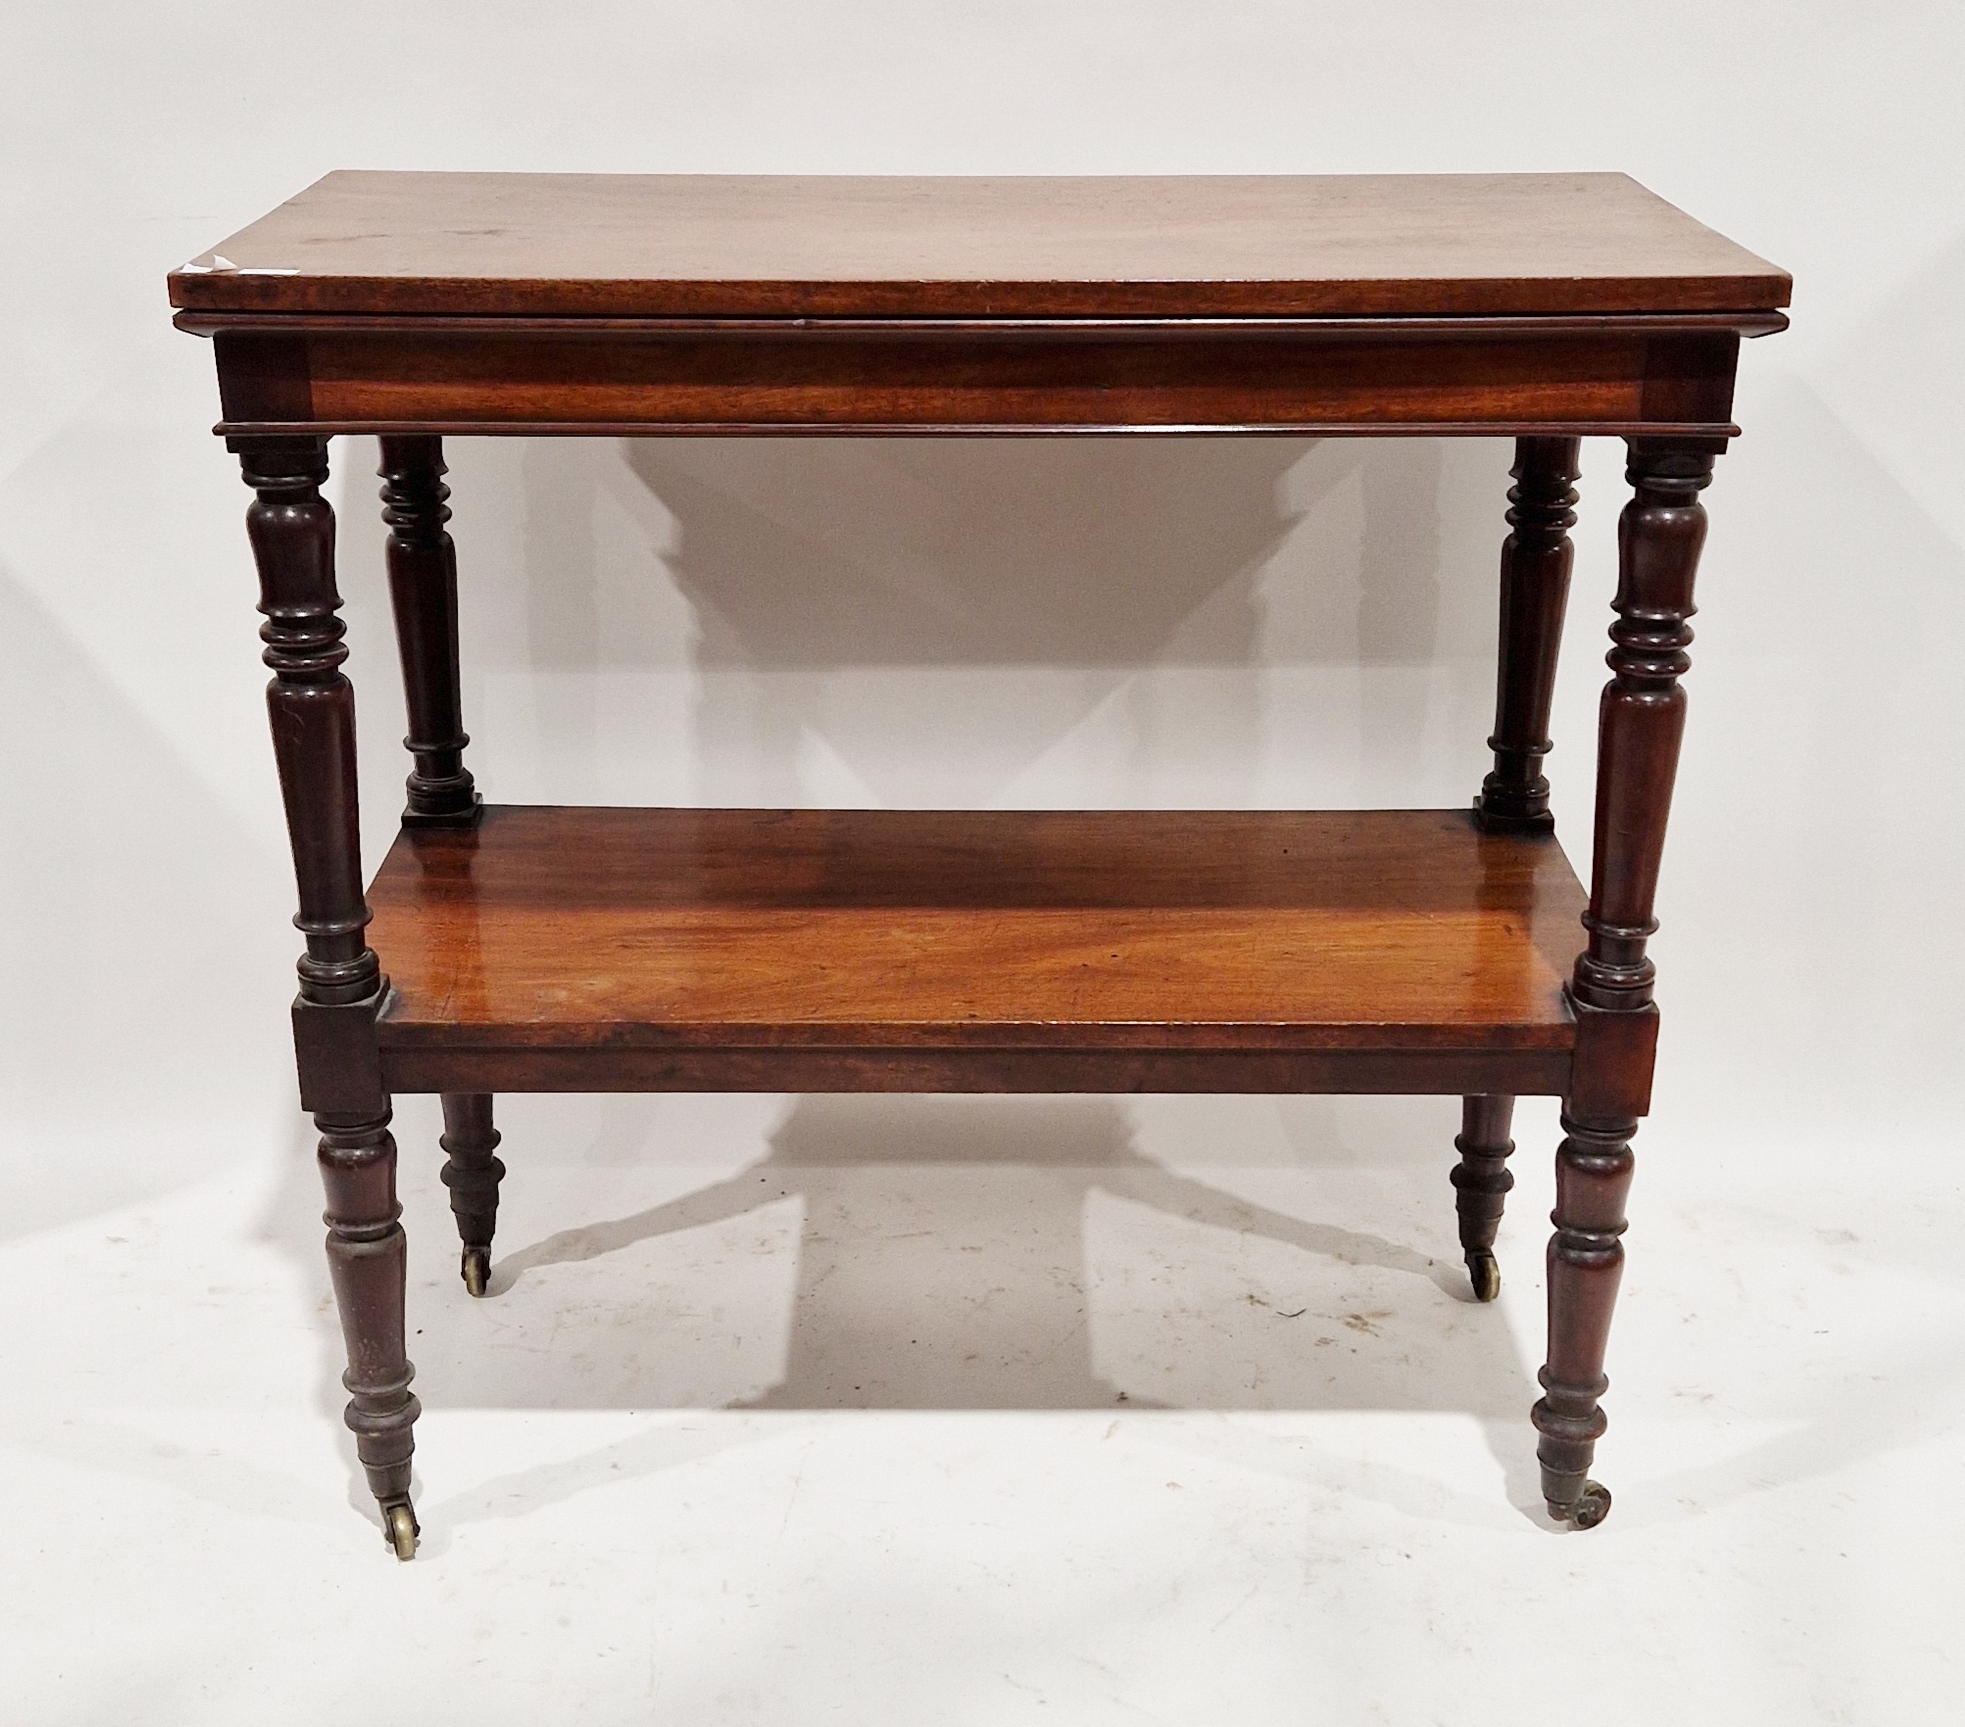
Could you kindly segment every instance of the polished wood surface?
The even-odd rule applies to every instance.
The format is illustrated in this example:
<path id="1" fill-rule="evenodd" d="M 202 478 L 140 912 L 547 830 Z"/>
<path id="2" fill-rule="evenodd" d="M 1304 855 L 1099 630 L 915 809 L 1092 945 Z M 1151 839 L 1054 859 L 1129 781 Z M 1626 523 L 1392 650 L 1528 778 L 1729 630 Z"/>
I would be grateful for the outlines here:
<path id="1" fill-rule="evenodd" d="M 406 703 L 408 732 L 404 740 L 416 763 L 406 782 L 405 825 L 460 825 L 475 821 L 480 802 L 462 754 L 469 741 L 462 722 L 457 614 L 458 605 L 455 548 L 445 526 L 450 518 L 440 439 L 429 437 L 385 437 L 380 440 L 383 518 L 389 529 L 386 557 Z"/>
<path id="2" fill-rule="evenodd" d="M 930 179 L 341 173 L 329 177 L 170 278 L 180 327 L 214 338 L 227 436 L 374 433 L 396 440 L 460 433 L 684 434 L 1252 432 L 1679 436 L 1726 441 L 1740 340 L 1784 327 L 1788 277 L 1620 175 Z"/>
<path id="3" fill-rule="evenodd" d="M 342 1381 L 350 1396 L 343 1412 L 371 1491 L 386 1518 L 394 1507 L 405 1507 L 409 1533 L 406 1559 L 414 1552 L 415 1517 L 409 1508 L 414 1428 L 421 1407 L 411 1388 L 415 1371 L 406 1354 L 405 1308 L 407 1252 L 396 1186 L 398 1154 L 387 1109 L 367 1120 L 316 1115 L 321 1132 L 317 1155 L 325 1193 L 326 1252 L 349 1364 Z"/>
<path id="4" fill-rule="evenodd" d="M 409 1498 L 414 1425 L 419 1411 L 403 1336 L 406 1248 L 395 1184 L 397 1153 L 371 1028 L 387 986 L 364 935 L 369 918 L 362 894 L 352 685 L 341 669 L 347 655 L 334 562 L 335 517 L 319 488 L 328 476 L 325 448 L 317 439 L 255 444 L 241 451 L 242 475 L 255 494 L 246 519 L 260 579 L 263 659 L 273 672 L 266 701 L 289 830 L 306 951 L 298 962 L 299 994 L 292 1008 L 304 1106 L 314 1112 L 328 1228 L 326 1251 L 348 1353 L 346 1418 L 370 1486 L 403 1558 L 414 1551 L 416 1522 Z"/>
<path id="5" fill-rule="evenodd" d="M 1602 1371 L 1624 1258 L 1625 1201 L 1635 1169 L 1631 1141 L 1648 1106 L 1656 1019 L 1653 964 L 1646 951 L 1687 705 L 1680 681 L 1688 668 L 1695 577 L 1708 526 L 1700 495 L 1712 480 L 1713 455 L 1664 443 L 1632 442 L 1626 475 L 1635 493 L 1618 520 L 1619 574 L 1608 662 L 1613 674 L 1601 697 L 1595 829 L 1587 947 L 1578 957 L 1569 990 L 1578 1020 L 1577 1076 L 1565 1101 L 1552 1235 L 1547 1251 L 1550 1354 L 1540 1377 L 1546 1395 L 1533 1408 L 1544 1494 L 1553 1516 L 1599 1521 L 1608 1497 L 1585 1477 L 1606 1422 L 1599 1404 L 1608 1382 Z"/>
<path id="6" fill-rule="evenodd" d="M 396 990 L 379 1029 L 384 1048 L 1025 1048 L 1039 1050 L 1568 1049 L 1573 1039 L 1561 985 L 1574 951 L 1582 895 L 1557 847 L 1478 833 L 1463 812 L 1220 813 L 769 811 L 490 807 L 476 831 L 404 831 L 370 890 L 376 933 Z"/>
<path id="7" fill-rule="evenodd" d="M 1727 442 L 1740 341 L 1784 327 L 1788 278 L 1618 175 L 1317 179 L 908 181 L 337 174 L 171 277 L 179 326 L 214 338 L 225 433 L 252 485 L 274 732 L 307 944 L 293 1019 L 303 1102 L 316 1113 L 357 1446 L 399 1555 L 415 1549 L 408 1488 L 412 1427 L 390 1095 L 437 1091 L 467 1288 L 485 1293 L 500 1176 L 492 1095 L 501 1090 L 1455 1092 L 1466 1100 L 1453 1185 L 1475 1295 L 1493 1296 L 1514 1097 L 1562 1096 L 1539 1453 L 1549 1512 L 1580 1527 L 1602 1520 L 1609 1496 L 1591 1480 L 1636 1123 L 1648 1111 L 1658 1025 L 1647 946 L 1680 734 L 1701 491 Z M 1504 559 L 1494 765 L 1474 811 L 1295 813 L 874 812 L 485 808 L 462 761 L 456 581 L 437 436 L 450 431 L 534 434 L 1124 432 L 1509 433 L 1520 438 Z M 416 763 L 403 830 L 364 903 L 358 872 L 353 704 L 333 570 L 334 518 L 320 492 L 329 434 L 382 434 L 390 567 Z M 1588 904 L 1552 836 L 1542 764 L 1568 572 L 1578 437 L 1625 436 L 1631 481 L 1600 738 L 1593 879 Z"/>
<path id="8" fill-rule="evenodd" d="M 398 173 L 337 171 L 171 275 L 173 305 L 306 312 L 822 316 L 1378 316 L 1739 311 L 1786 306 L 1789 277 L 1621 174 L 941 178 Z"/>
<path id="9" fill-rule="evenodd" d="M 1515 1098 L 1507 1095 L 1477 1095 L 1464 1098 L 1462 1130 L 1453 1143 L 1461 1156 L 1450 1177 L 1455 1192 L 1460 1241 L 1476 1298 L 1485 1302 L 1497 1298 L 1501 1281 L 1494 1248 L 1507 1196 L 1515 1182 L 1506 1162 L 1516 1148 L 1510 1136 Z"/>
<path id="10" fill-rule="evenodd" d="M 370 1026 L 386 986 L 364 934 L 369 915 L 362 896 L 353 688 L 342 669 L 347 650 L 335 570 L 335 517 L 320 489 L 328 472 L 323 440 L 250 440 L 239 450 L 243 477 L 256 493 L 246 520 L 260 578 L 263 660 L 275 673 L 265 692 L 275 757 L 284 802 L 306 950 L 297 962 L 299 991 L 292 1008 L 304 1107 L 344 1118 L 382 1119 L 388 1112 Z"/>
<path id="11" fill-rule="evenodd" d="M 683 325 L 645 321 L 371 319 L 346 321 L 185 312 L 181 325 L 215 335 L 225 432 L 808 434 L 1198 431 L 1477 433 L 1544 431 L 1728 436 L 1740 332 L 1776 327 L 1741 314 L 1605 319 L 1260 321 L 741 321 Z"/>
<path id="12" fill-rule="evenodd" d="M 502 1137 L 493 1124 L 493 1097 L 487 1093 L 443 1093 L 441 1103 L 445 1127 L 439 1143 L 447 1158 L 440 1177 L 450 1192 L 451 1207 L 461 1243 L 461 1276 L 470 1294 L 479 1298 L 487 1292 L 490 1258 L 504 1164 L 495 1154 Z"/>
<path id="13" fill-rule="evenodd" d="M 1510 527 L 1501 558 L 1496 719 L 1489 745 L 1496 757 L 1475 806 L 1480 824 L 1489 831 L 1554 832 L 1543 762 L 1553 745 L 1547 736 L 1573 559 L 1569 530 L 1575 525 L 1576 481 L 1580 474 L 1580 441 L 1572 438 L 1524 438 L 1518 441 L 1507 519 Z"/>
<path id="14" fill-rule="evenodd" d="M 1638 1014 L 1651 1006 L 1654 969 L 1646 950 L 1685 720 L 1687 699 L 1680 680 L 1689 668 L 1694 581 L 1708 526 L 1700 495 L 1712 480 L 1714 459 L 1710 453 L 1634 443 L 1626 473 L 1635 494 L 1619 516 L 1619 576 L 1608 660 L 1613 675 L 1602 692 L 1588 948 L 1577 962 L 1572 990 L 1578 1002 L 1597 1009 Z"/>
<path id="15" fill-rule="evenodd" d="M 307 936 L 307 951 L 297 965 L 303 995 L 314 1004 L 341 1004 L 372 995 L 378 986 L 378 963 L 362 937 L 368 918 L 363 906 L 352 687 L 341 668 L 348 655 L 335 569 L 335 517 L 320 489 L 329 475 L 324 445 L 317 440 L 296 440 L 243 453 L 242 475 L 255 494 L 246 521 L 260 577 L 263 659 L 274 674 L 265 696 L 291 840 L 299 900 L 297 923 Z"/>

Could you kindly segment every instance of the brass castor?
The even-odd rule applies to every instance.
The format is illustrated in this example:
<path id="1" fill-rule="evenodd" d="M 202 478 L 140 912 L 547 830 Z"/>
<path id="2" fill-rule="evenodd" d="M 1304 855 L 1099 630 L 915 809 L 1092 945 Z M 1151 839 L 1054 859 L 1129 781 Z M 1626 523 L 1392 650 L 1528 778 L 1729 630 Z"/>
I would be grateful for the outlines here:
<path id="1" fill-rule="evenodd" d="M 484 1297 L 487 1293 L 489 1277 L 489 1250 L 481 1247 L 466 1246 L 462 1251 L 461 1262 L 462 1279 L 470 1295 L 475 1298 Z"/>
<path id="2" fill-rule="evenodd" d="M 414 1557 L 420 1532 L 412 1507 L 407 1501 L 401 1501 L 383 1506 L 385 1537 L 399 1561 L 408 1561 Z"/>
<path id="3" fill-rule="evenodd" d="M 1501 1284 L 1498 1262 L 1491 1253 L 1469 1253 L 1466 1261 L 1475 1298 L 1479 1303 L 1493 1302 L 1498 1296 Z"/>
<path id="4" fill-rule="evenodd" d="M 1577 1502 L 1571 1507 L 1549 1506 L 1551 1514 L 1557 1521 L 1567 1522 L 1579 1530 L 1591 1529 L 1605 1520 L 1611 1507 L 1612 1498 L 1608 1490 L 1595 1481 L 1586 1481 Z"/>

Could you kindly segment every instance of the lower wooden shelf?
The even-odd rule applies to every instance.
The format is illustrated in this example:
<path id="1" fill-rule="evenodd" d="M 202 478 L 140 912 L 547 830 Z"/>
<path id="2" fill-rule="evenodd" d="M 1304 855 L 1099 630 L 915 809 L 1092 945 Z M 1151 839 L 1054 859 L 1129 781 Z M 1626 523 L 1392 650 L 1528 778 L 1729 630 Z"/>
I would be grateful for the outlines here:
<path id="1" fill-rule="evenodd" d="M 385 1080 L 392 1091 L 656 1090 L 1337 1091 L 1562 1093 L 1568 1082 L 1575 1028 L 1561 990 L 1582 940 L 1583 892 L 1553 839 L 1481 834 L 1465 812 L 1057 812 L 779 811 L 491 806 L 474 829 L 404 829 L 370 888 L 371 938 L 394 988 L 378 1024 Z"/>

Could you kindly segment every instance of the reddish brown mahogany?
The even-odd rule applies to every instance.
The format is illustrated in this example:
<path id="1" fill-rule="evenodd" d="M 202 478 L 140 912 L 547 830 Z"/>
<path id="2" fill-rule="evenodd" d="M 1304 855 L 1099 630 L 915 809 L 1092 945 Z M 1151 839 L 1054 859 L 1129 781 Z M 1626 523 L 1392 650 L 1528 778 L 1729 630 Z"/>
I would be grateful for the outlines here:
<path id="1" fill-rule="evenodd" d="M 499 1190 L 495 1091 L 687 1088 L 1455 1092 L 1466 1100 L 1452 1185 L 1475 1294 L 1493 1296 L 1516 1095 L 1563 1097 L 1538 1448 L 1550 1512 L 1587 1527 L 1610 1503 L 1590 1479 L 1637 1120 L 1647 1111 L 1657 1022 L 1647 945 L 1678 747 L 1703 489 L 1728 438 L 1739 341 L 1783 327 L 1788 278 L 1619 175 L 964 181 L 336 174 L 171 276 L 181 326 L 214 337 L 226 432 L 256 493 L 248 524 L 260 572 L 273 728 L 306 941 L 294 1014 L 302 1099 L 320 1124 L 331 1264 L 349 1353 L 349 1422 L 399 1555 L 412 1551 L 410 1384 L 390 1093 L 438 1091 L 466 1285 L 484 1294 Z M 1468 813 L 1024 813 L 482 809 L 463 754 L 456 571 L 439 438 L 444 432 L 613 433 L 1116 432 L 1504 433 L 1518 438 L 1502 570 L 1494 767 Z M 365 902 L 359 870 L 354 724 L 323 479 L 329 434 L 377 433 L 412 760 L 403 830 Z M 1582 435 L 1626 437 L 1631 481 L 1599 742 L 1594 867 L 1587 903 L 1554 841 L 1544 767 Z"/>
<path id="2" fill-rule="evenodd" d="M 1512 529 L 1503 548 L 1500 587 L 1500 651 L 1495 732 L 1489 741 L 1497 761 L 1475 806 L 1480 825 L 1488 831 L 1554 832 L 1542 762 L 1552 746 L 1547 733 L 1573 554 L 1567 531 L 1574 525 L 1579 455 L 1579 440 L 1564 438 L 1519 439 L 1507 518 Z"/>
<path id="3" fill-rule="evenodd" d="M 1685 713 L 1680 678 L 1689 666 L 1693 582 L 1707 527 L 1699 496 L 1713 475 L 1711 451 L 1633 442 L 1627 474 L 1636 494 L 1619 519 L 1619 585 L 1608 662 L 1613 673 L 1601 704 L 1594 859 L 1587 948 L 1577 959 L 1570 990 L 1579 1025 L 1579 1057 L 1587 1047 L 1582 1029 L 1636 1023 L 1652 1028 L 1654 968 L 1644 949 L 1656 926 L 1652 911 Z M 1624 1205 L 1634 1166 L 1629 1142 L 1649 1098 L 1649 1040 L 1641 1079 L 1582 1062 L 1566 1103 L 1557 1168 L 1556 1228 L 1548 1249 L 1549 1357 L 1540 1377 L 1546 1393 L 1534 1408 L 1545 1496 L 1552 1506 L 1578 1504 L 1604 1418 L 1597 1402 L 1608 1385 L 1602 1370 L 1623 1260 Z"/>
<path id="4" fill-rule="evenodd" d="M 260 573 L 266 662 L 275 672 L 267 697 L 299 888 L 299 925 L 307 936 L 294 1012 L 303 1094 L 320 1130 L 319 1161 L 327 1196 L 328 1258 L 349 1352 L 347 1417 L 372 1491 L 384 1510 L 409 1504 L 412 1429 L 418 1410 L 404 1347 L 405 1244 L 395 1194 L 395 1149 L 373 1044 L 373 1016 L 387 988 L 363 935 L 370 918 L 361 891 L 352 689 L 340 668 L 346 656 L 333 563 L 334 519 L 318 489 L 328 470 L 317 441 L 242 448 L 243 475 L 256 494 L 247 522 Z"/>
<path id="5" fill-rule="evenodd" d="M 1450 1175 L 1455 1190 L 1461 1243 L 1477 1299 L 1491 1301 L 1499 1292 L 1499 1266 L 1493 1250 L 1507 1195 L 1513 1186 L 1513 1176 L 1505 1163 L 1516 1147 L 1509 1136 L 1515 1098 L 1510 1095 L 1467 1096 L 1463 1106 L 1463 1130 L 1454 1143 L 1462 1158 Z"/>
<path id="6" fill-rule="evenodd" d="M 1085 177 L 855 177 L 393 173 L 333 173 L 170 277 L 174 306 L 203 309 L 428 314 L 776 317 L 1389 316 L 1746 311 L 1787 305 L 1788 276 L 1619 174 Z"/>
<path id="7" fill-rule="evenodd" d="M 567 320 L 185 313 L 182 326 L 215 335 L 227 433 L 901 434 L 905 433 L 1344 432 L 1730 435 L 1731 385 L 1740 335 L 1779 327 L 1779 314 L 1689 314 L 1635 318 L 1017 320 Z"/>
<path id="8" fill-rule="evenodd" d="M 403 671 L 409 726 L 405 744 L 416 762 L 408 783 L 404 825 L 455 825 L 475 820 L 480 801 L 461 756 L 469 740 L 462 726 L 459 674 L 455 550 L 445 526 L 450 516 L 440 441 L 429 436 L 381 438 L 384 518 L 391 530 L 387 545 L 389 578 Z"/>

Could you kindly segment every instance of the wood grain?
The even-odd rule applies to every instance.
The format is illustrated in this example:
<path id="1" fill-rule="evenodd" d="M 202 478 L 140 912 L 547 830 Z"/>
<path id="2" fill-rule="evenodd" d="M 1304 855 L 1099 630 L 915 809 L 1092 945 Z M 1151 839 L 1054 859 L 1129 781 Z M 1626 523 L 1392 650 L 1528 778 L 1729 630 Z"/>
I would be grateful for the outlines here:
<path id="1" fill-rule="evenodd" d="M 1728 435 L 1739 335 L 1731 328 L 1611 327 L 1601 320 L 1514 320 L 1412 329 L 1392 320 L 1276 325 L 1198 321 L 1105 324 L 931 323 L 847 327 L 788 321 L 666 327 L 622 322 L 577 333 L 560 321 L 430 327 L 408 318 L 280 330 L 215 327 L 225 430 L 584 432 L 894 432 L 1059 430 L 1486 431 L 1522 427 Z"/>
<path id="2" fill-rule="evenodd" d="M 1657 1028 L 1647 941 L 1680 731 L 1701 490 L 1727 437 L 1739 340 L 1785 326 L 1788 277 L 1619 175 L 1112 180 L 855 180 L 335 174 L 171 278 L 179 325 L 214 337 L 227 434 L 251 484 L 275 735 L 307 943 L 294 1019 L 304 1101 L 316 1111 L 358 1451 L 405 1557 L 413 1421 L 388 1092 L 439 1091 L 467 1287 L 483 1293 L 499 1183 L 492 1093 L 539 1090 L 888 1090 L 1460 1093 L 1460 1234 L 1478 1296 L 1491 1299 L 1514 1097 L 1564 1096 L 1538 1450 L 1550 1512 L 1588 1527 L 1609 1500 L 1590 1480 L 1637 1119 L 1647 1110 Z M 874 812 L 492 808 L 476 815 L 457 698 L 455 590 L 438 433 L 1192 431 L 1518 434 L 1493 775 L 1473 812 Z M 408 824 L 362 903 L 352 720 L 324 479 L 327 434 L 379 432 L 416 768 Z M 1576 437 L 1629 434 L 1636 499 L 1623 518 L 1590 909 L 1548 827 L 1541 761 L 1567 569 Z"/>
<path id="3" fill-rule="evenodd" d="M 375 940 L 396 987 L 377 1030 L 385 1052 L 640 1050 L 1402 1051 L 1544 1051 L 1566 1060 L 1574 1036 L 1560 987 L 1581 941 L 1582 894 L 1558 848 L 1543 839 L 1479 835 L 1465 812 L 1169 813 L 652 810 L 489 807 L 478 830 L 405 830 L 371 887 Z"/>
<path id="4" fill-rule="evenodd" d="M 1787 305 L 1789 277 L 1620 174 L 1523 175 L 964 178 L 478 174 L 335 172 L 170 276 L 175 306 L 299 311 L 606 315 L 1390 315 L 1743 310 Z"/>

